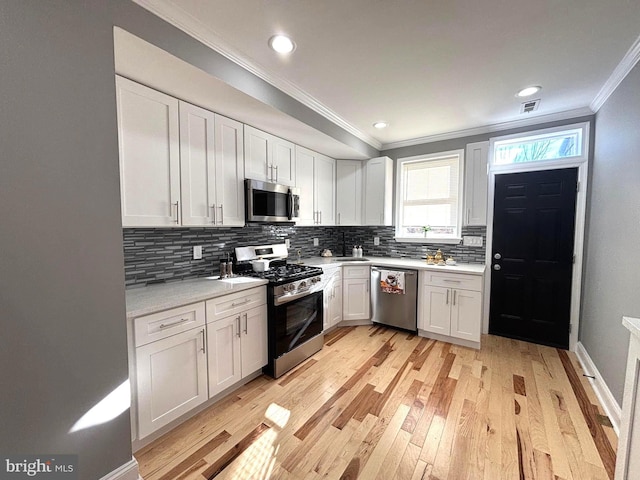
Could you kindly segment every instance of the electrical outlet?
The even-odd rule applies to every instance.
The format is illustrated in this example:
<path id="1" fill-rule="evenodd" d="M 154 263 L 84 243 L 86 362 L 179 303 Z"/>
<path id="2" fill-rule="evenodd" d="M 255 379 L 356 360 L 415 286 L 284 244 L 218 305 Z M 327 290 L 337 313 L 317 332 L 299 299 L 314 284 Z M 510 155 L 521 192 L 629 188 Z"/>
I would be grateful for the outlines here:
<path id="1" fill-rule="evenodd" d="M 288 250 L 290 247 L 290 238 L 289 240 L 288 238 L 284 240 L 285 246 Z"/>
<path id="2" fill-rule="evenodd" d="M 374 246 L 378 246 L 380 245 L 380 241 L 379 237 L 374 237 L 373 242 Z"/>
<path id="3" fill-rule="evenodd" d="M 318 238 L 313 238 L 313 246 L 319 246 L 319 242 Z"/>
<path id="4" fill-rule="evenodd" d="M 193 259 L 196 260 L 202 259 L 202 246 L 194 246 L 193 249 Z"/>

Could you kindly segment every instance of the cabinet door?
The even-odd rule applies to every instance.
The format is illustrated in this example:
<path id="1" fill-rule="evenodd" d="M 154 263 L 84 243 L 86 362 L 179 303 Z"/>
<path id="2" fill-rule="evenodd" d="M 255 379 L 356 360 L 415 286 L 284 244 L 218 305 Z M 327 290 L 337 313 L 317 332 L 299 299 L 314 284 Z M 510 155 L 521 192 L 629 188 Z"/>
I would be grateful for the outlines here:
<path id="1" fill-rule="evenodd" d="M 296 186 L 296 169 L 295 146 L 293 143 L 271 135 L 271 148 L 272 182 L 290 186 Z"/>
<path id="2" fill-rule="evenodd" d="M 353 279 L 343 278 L 343 320 L 361 320 L 370 318 L 370 292 L 369 288 L 370 278 L 364 279 L 363 278 Z"/>
<path id="3" fill-rule="evenodd" d="M 216 224 L 217 205 L 216 200 L 216 191 L 217 163 L 215 158 L 214 137 L 214 113 L 208 111 L 196 106 L 180 101 L 180 159 L 181 181 L 181 210 L 182 226 L 210 226 Z"/>
<path id="4" fill-rule="evenodd" d="M 379 157 L 368 160 L 365 165 L 364 206 L 364 225 L 392 225 L 393 171 L 393 161 L 388 157 Z"/>
<path id="5" fill-rule="evenodd" d="M 243 378 L 252 373 L 259 370 L 268 363 L 267 338 L 267 306 L 263 305 L 243 312 L 241 320 L 242 329 L 241 346 L 242 367 L 241 369 Z"/>
<path id="6" fill-rule="evenodd" d="M 342 292 L 343 286 L 341 281 L 334 281 L 332 288 L 332 294 L 330 300 L 330 310 L 329 308 L 330 315 L 329 322 L 330 326 L 334 326 L 341 322 L 343 318 L 343 297 Z"/>
<path id="7" fill-rule="evenodd" d="M 203 327 L 178 334 L 143 346 L 136 349 L 136 367 L 138 422 L 138 432 L 141 439 L 189 411 L 207 399 L 207 358 L 204 341 L 205 329 Z"/>
<path id="8" fill-rule="evenodd" d="M 314 193 L 316 209 L 319 215 L 318 222 L 321 225 L 335 225 L 335 160 L 329 157 L 318 154 L 316 157 L 314 167 Z"/>
<path id="9" fill-rule="evenodd" d="M 465 225 L 474 226 L 474 225 L 483 226 L 487 224 L 487 197 L 488 177 L 487 170 L 489 150 L 489 141 L 468 144 L 466 148 L 465 163 L 465 175 L 464 179 L 465 189 L 464 201 L 465 205 L 464 220 Z"/>
<path id="10" fill-rule="evenodd" d="M 241 380 L 241 342 L 240 338 L 241 330 L 241 313 L 207 324 L 208 361 L 209 393 L 210 398 Z"/>
<path id="11" fill-rule="evenodd" d="M 317 221 L 317 214 L 314 202 L 314 168 L 316 153 L 302 147 L 296 146 L 295 151 L 296 155 L 297 187 L 300 192 L 300 200 L 299 217 L 296 221 L 296 225 L 314 225 Z"/>
<path id="12" fill-rule="evenodd" d="M 225 226 L 244 226 L 245 222 L 244 199 L 244 161 L 243 126 L 240 122 L 215 114 L 215 136 L 216 178 L 216 197 L 217 203 L 216 222 Z"/>
<path id="13" fill-rule="evenodd" d="M 121 188 L 121 209 L 123 226 L 179 226 L 180 176 L 179 128 L 178 115 L 178 100 L 132 81 L 116 76 L 120 176 Z"/>
<path id="14" fill-rule="evenodd" d="M 481 334 L 482 296 L 480 292 L 476 291 L 459 290 L 452 290 L 451 307 L 451 336 L 476 342 L 480 342 Z"/>
<path id="15" fill-rule="evenodd" d="M 244 165 L 246 177 L 252 179 L 271 182 L 272 178 L 270 143 L 272 136 L 266 133 L 245 124 L 244 129 Z"/>
<path id="16" fill-rule="evenodd" d="M 362 225 L 362 162 L 355 160 L 338 160 L 336 163 L 336 225 Z"/>
<path id="17" fill-rule="evenodd" d="M 421 292 L 419 314 L 419 328 L 427 331 L 444 335 L 450 335 L 450 312 L 451 292 L 448 288 L 426 285 L 422 285 Z"/>

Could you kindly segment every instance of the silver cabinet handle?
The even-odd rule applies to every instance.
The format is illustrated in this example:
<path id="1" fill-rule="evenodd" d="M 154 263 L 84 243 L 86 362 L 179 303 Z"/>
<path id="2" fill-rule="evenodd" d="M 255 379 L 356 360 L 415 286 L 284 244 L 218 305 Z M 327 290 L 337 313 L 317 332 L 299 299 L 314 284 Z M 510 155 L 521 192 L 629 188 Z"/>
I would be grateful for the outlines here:
<path id="1" fill-rule="evenodd" d="M 175 205 L 176 209 L 176 216 L 175 223 L 178 224 L 179 222 L 179 201 L 177 201 L 171 205 Z"/>
<path id="2" fill-rule="evenodd" d="M 446 301 L 447 306 L 449 303 L 449 292 L 450 292 L 447 288 Z"/>
<path id="3" fill-rule="evenodd" d="M 269 163 L 267 166 L 269 172 L 271 172 L 267 174 L 267 177 L 269 181 L 273 181 L 273 167 L 272 163 L 270 166 Z"/>
<path id="4" fill-rule="evenodd" d="M 366 291 L 369 292 L 369 280 L 366 280 Z"/>
<path id="5" fill-rule="evenodd" d="M 223 224 L 224 219 L 223 210 L 223 204 L 220 204 L 218 208 L 220 209 L 220 219 L 219 223 L 222 224 Z"/>
<path id="6" fill-rule="evenodd" d="M 213 213 L 213 217 L 212 224 L 216 224 L 216 208 L 215 204 L 213 205 L 211 205 L 211 208 Z"/>
<path id="7" fill-rule="evenodd" d="M 442 281 L 449 283 L 456 283 L 458 284 L 462 282 L 459 280 L 455 280 L 445 279 Z"/>
<path id="8" fill-rule="evenodd" d="M 244 332 L 247 336 L 248 332 L 248 314 L 246 313 L 244 313 L 245 325 Z"/>
<path id="9" fill-rule="evenodd" d="M 179 320 L 171 323 L 165 324 L 160 324 L 159 328 L 162 329 L 168 328 L 187 322 L 191 320 L 190 318 L 183 318 Z"/>
<path id="10" fill-rule="evenodd" d="M 278 165 L 276 165 L 273 167 L 275 170 L 275 181 L 277 184 L 278 178 Z"/>
<path id="11" fill-rule="evenodd" d="M 338 213 L 337 218 L 338 216 L 337 221 L 338 219 L 337 224 L 340 225 L 341 221 L 341 213 Z"/>
<path id="12" fill-rule="evenodd" d="M 453 304 L 455 307 L 456 303 L 456 296 L 457 292 L 455 289 L 453 292 Z"/>
<path id="13" fill-rule="evenodd" d="M 466 222 L 468 225 L 469 223 L 470 213 L 470 209 L 467 209 Z"/>
<path id="14" fill-rule="evenodd" d="M 501 266 L 499 264 L 495 264 L 493 267 L 494 270 L 497 271 L 501 270 Z"/>
<path id="15" fill-rule="evenodd" d="M 319 211 L 319 224 L 322 224 L 322 211 Z"/>
<path id="16" fill-rule="evenodd" d="M 239 314 L 236 318 L 237 324 L 237 335 L 240 339 L 241 336 L 241 332 L 240 319 L 241 318 Z"/>
<path id="17" fill-rule="evenodd" d="M 205 344 L 206 346 L 205 335 L 205 330 L 203 329 L 201 330 L 202 338 L 202 346 L 201 350 L 203 354 L 206 354 L 206 349 Z"/>
<path id="18" fill-rule="evenodd" d="M 234 302 L 230 305 L 233 307 L 235 307 L 247 304 L 248 302 L 249 304 L 250 299 L 246 298 L 243 302 L 236 303 Z"/>

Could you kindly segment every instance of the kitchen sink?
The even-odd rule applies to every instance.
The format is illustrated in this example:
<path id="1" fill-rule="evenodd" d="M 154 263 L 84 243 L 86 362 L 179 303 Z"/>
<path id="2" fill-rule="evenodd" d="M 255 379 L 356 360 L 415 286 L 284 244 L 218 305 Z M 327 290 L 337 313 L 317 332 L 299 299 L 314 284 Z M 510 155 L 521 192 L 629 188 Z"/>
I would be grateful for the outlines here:
<path id="1" fill-rule="evenodd" d="M 333 262 L 358 262 L 371 261 L 367 258 L 361 257 L 358 258 L 354 257 L 340 257 L 335 259 L 334 258 Z"/>

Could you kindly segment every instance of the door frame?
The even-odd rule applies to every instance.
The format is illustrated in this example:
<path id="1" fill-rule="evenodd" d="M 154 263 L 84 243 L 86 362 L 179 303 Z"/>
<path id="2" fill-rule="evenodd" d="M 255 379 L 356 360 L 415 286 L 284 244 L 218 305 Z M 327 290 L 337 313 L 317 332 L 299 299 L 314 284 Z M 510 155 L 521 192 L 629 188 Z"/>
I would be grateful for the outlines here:
<path id="1" fill-rule="evenodd" d="M 490 138 L 488 169 L 488 193 L 486 247 L 485 264 L 484 301 L 482 333 L 487 334 L 489 330 L 489 322 L 491 287 L 491 276 L 493 232 L 493 223 L 495 188 L 495 180 L 497 175 L 512 173 L 517 173 L 572 168 L 578 168 L 578 188 L 576 202 L 574 237 L 574 265 L 572 275 L 569 346 L 570 351 L 575 351 L 578 339 L 581 299 L 585 225 L 588 187 L 588 172 L 590 152 L 589 148 L 591 139 L 590 122 L 582 122 L 575 124 L 569 124 L 557 127 L 520 133 L 511 135 Z M 583 127 L 583 135 L 582 156 L 549 161 L 532 162 L 506 165 L 493 165 L 494 146 L 496 141 L 527 136 L 529 134 L 539 134 L 550 133 Z"/>

